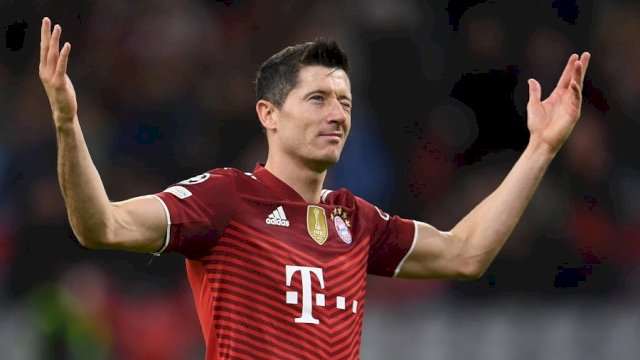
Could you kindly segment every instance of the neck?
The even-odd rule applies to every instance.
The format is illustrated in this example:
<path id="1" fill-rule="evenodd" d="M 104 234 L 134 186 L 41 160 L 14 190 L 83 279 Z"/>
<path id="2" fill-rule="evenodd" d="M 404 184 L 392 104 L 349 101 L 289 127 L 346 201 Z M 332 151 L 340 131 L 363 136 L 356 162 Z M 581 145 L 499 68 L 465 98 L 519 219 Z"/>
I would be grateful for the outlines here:
<path id="1" fill-rule="evenodd" d="M 315 169 L 298 161 L 282 157 L 278 161 L 276 157 L 269 156 L 264 167 L 271 173 L 284 182 L 297 192 L 306 202 L 313 203 L 319 203 L 322 188 L 327 171 L 319 169 Z"/>

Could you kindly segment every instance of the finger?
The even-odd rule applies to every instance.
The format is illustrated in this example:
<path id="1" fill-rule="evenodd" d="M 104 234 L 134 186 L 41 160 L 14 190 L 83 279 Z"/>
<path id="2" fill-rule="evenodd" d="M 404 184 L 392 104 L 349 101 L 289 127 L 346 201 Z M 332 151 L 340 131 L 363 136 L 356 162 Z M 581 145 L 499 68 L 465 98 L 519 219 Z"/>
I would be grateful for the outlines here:
<path id="1" fill-rule="evenodd" d="M 57 79 L 58 80 L 62 80 L 64 77 L 66 73 L 69 55 L 71 50 L 71 46 L 68 42 L 63 45 L 62 51 L 61 49 L 59 60 L 57 66 L 55 75 Z"/>
<path id="2" fill-rule="evenodd" d="M 46 66 L 47 56 L 48 55 L 49 43 L 51 35 L 51 23 L 49 18 L 45 17 L 42 22 L 41 31 L 41 38 L 40 47 L 41 45 L 40 54 L 40 63 L 41 71 L 43 66 Z"/>
<path id="3" fill-rule="evenodd" d="M 571 81 L 573 82 L 574 81 L 579 84 L 583 76 L 583 65 L 579 60 L 574 63 L 574 68 Z M 572 85 L 572 84 L 573 83 L 569 84 Z"/>
<path id="4" fill-rule="evenodd" d="M 578 59 L 578 58 L 577 54 L 572 54 L 569 58 L 569 59 L 558 82 L 557 87 L 560 88 L 564 89 L 569 87 L 570 85 L 573 72 L 573 65 Z"/>
<path id="5" fill-rule="evenodd" d="M 587 52 L 584 52 L 580 58 L 580 62 L 582 63 L 582 76 L 581 76 L 579 84 L 582 89 L 584 82 L 584 78 L 585 80 L 587 70 L 590 60 L 591 55 Z"/>
<path id="6" fill-rule="evenodd" d="M 529 90 L 529 104 L 532 104 L 539 103 L 541 98 L 541 87 L 539 83 L 534 79 L 530 79 L 528 80 Z"/>
<path id="7" fill-rule="evenodd" d="M 581 102 L 582 96 L 582 89 L 580 85 L 579 85 L 577 81 L 573 80 L 570 86 L 575 100 L 579 102 Z"/>
<path id="8" fill-rule="evenodd" d="M 48 57 L 47 62 L 47 66 L 51 69 L 55 69 L 57 62 L 59 54 L 59 41 L 61 33 L 61 28 L 59 25 L 55 25 L 52 33 L 51 38 L 49 45 Z"/>

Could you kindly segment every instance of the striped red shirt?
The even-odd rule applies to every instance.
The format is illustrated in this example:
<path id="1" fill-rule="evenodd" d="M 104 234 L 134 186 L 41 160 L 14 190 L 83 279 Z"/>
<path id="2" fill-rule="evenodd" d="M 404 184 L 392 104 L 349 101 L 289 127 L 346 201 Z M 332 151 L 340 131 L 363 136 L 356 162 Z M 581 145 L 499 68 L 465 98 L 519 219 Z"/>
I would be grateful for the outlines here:
<path id="1" fill-rule="evenodd" d="M 166 243 L 161 252 L 175 251 L 186 255 L 186 267 L 206 345 L 206 359 L 332 359 L 358 359 L 359 355 L 367 273 L 394 277 L 414 243 L 415 225 L 412 221 L 389 215 L 344 189 L 333 191 L 322 190 L 322 202 L 315 204 L 307 203 L 289 186 L 258 165 L 252 175 L 233 169 L 216 169 L 177 184 L 155 195 L 164 205 L 169 221 Z"/>

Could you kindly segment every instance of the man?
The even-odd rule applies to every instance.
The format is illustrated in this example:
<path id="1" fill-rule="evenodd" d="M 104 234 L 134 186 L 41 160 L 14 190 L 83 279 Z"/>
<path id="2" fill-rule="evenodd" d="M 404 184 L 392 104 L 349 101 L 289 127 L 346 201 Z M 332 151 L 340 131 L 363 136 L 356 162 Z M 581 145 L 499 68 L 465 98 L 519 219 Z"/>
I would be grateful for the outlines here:
<path id="1" fill-rule="evenodd" d="M 161 193 L 120 202 L 110 202 L 82 136 L 73 86 L 66 73 L 71 46 L 68 42 L 59 50 L 61 28 L 46 18 L 42 22 L 40 73 L 52 109 L 59 147 L 58 165 L 59 179 L 72 227 L 82 246 L 157 253 L 176 251 L 186 255 L 186 266 L 207 348 L 207 359 L 353 359 L 359 356 L 366 273 L 409 278 L 475 279 L 482 275 L 514 228 L 552 159 L 570 134 L 580 115 L 582 85 L 590 54 L 571 55 L 554 91 L 542 102 L 539 82 L 529 79 L 528 126 L 531 134 L 529 144 L 501 185 L 449 231 L 440 231 L 425 223 L 389 215 L 344 189 L 336 191 L 321 190 L 328 168 L 337 162 L 350 129 L 352 104 L 347 57 L 335 43 L 321 40 L 289 47 L 271 57 L 260 68 L 256 82 L 256 111 L 268 138 L 269 150 L 265 166 L 258 165 L 252 174 L 232 169 L 215 169 L 171 186 Z"/>

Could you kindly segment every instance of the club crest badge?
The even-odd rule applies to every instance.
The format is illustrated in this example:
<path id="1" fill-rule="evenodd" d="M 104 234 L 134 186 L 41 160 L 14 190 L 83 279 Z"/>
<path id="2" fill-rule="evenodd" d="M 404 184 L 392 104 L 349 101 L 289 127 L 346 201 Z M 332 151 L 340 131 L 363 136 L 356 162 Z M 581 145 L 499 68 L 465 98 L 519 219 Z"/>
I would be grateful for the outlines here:
<path id="1" fill-rule="evenodd" d="M 343 208 L 337 207 L 339 208 L 334 209 L 331 215 L 331 218 L 334 224 L 337 233 L 341 240 L 347 244 L 350 244 L 352 241 L 352 236 L 349 229 L 351 225 L 348 218 L 349 216 L 347 212 L 342 209 Z"/>
<path id="2" fill-rule="evenodd" d="M 324 244 L 328 237 L 328 231 L 327 220 L 326 216 L 325 209 L 319 206 L 313 205 L 308 205 L 307 210 L 307 229 L 309 234 L 314 241 L 320 245 Z"/>

